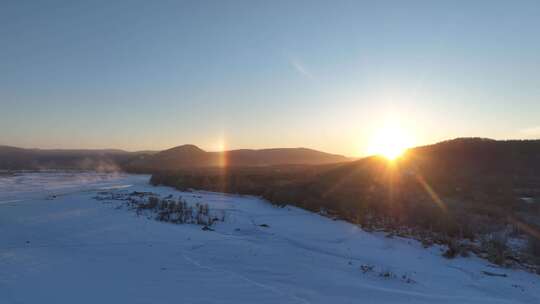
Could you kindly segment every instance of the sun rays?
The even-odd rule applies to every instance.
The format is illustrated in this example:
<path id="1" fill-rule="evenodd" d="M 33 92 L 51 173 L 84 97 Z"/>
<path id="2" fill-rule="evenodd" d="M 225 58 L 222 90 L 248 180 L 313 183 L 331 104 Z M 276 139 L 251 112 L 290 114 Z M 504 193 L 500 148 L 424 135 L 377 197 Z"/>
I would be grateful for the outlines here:
<path id="1" fill-rule="evenodd" d="M 406 150 L 414 144 L 413 138 L 405 129 L 395 122 L 386 124 L 372 135 L 369 141 L 368 150 L 368 154 L 373 155 L 380 155 L 392 161 L 404 154 Z"/>

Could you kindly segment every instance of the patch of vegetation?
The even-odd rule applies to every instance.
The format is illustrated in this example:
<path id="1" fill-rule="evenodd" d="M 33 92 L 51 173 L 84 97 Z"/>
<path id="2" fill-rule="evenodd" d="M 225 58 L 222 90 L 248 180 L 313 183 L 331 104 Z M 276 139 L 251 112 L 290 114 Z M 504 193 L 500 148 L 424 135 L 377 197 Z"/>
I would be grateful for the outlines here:
<path id="1" fill-rule="evenodd" d="M 157 194 L 145 192 L 120 193 L 110 192 L 101 192 L 95 199 L 102 201 L 122 201 L 131 209 L 135 210 L 138 216 L 151 214 L 157 221 L 167 222 L 177 224 L 194 224 L 203 226 L 208 228 L 217 222 L 221 222 L 225 221 L 225 213 L 212 212 L 208 204 L 198 202 L 193 205 L 190 204 L 180 196 L 178 199 L 174 199 L 171 195 L 161 199 Z"/>
<path id="2" fill-rule="evenodd" d="M 405 273 L 401 275 L 397 275 L 396 273 L 389 269 L 385 268 L 384 269 L 375 267 L 374 265 L 372 265 L 364 264 L 360 266 L 360 270 L 361 270 L 363 274 L 374 274 L 379 277 L 384 279 L 391 280 L 398 279 L 405 283 L 409 284 L 413 284 L 417 282 L 413 279 L 412 279 L 411 275 Z"/>
<path id="3" fill-rule="evenodd" d="M 507 255 L 510 253 L 506 237 L 500 235 L 490 235 L 487 239 L 482 242 L 482 248 L 487 251 L 487 259 L 491 262 L 498 265 L 505 265 Z"/>

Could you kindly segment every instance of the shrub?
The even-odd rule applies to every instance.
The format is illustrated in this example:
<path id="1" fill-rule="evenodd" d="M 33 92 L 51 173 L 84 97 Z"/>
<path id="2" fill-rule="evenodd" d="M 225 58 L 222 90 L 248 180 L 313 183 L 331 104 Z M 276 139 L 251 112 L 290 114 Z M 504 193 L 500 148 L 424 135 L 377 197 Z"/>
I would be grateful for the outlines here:
<path id="1" fill-rule="evenodd" d="M 151 196 L 147 199 L 149 200 L 145 203 L 142 203 L 137 206 L 138 209 L 155 209 L 159 203 L 159 198 L 154 196 Z"/>
<path id="2" fill-rule="evenodd" d="M 482 242 L 482 247 L 487 253 L 487 259 L 491 262 L 498 265 L 504 265 L 509 248 L 508 249 L 506 237 L 503 235 L 491 235 L 490 237 Z"/>
<path id="3" fill-rule="evenodd" d="M 374 266 L 372 265 L 361 265 L 360 268 L 363 273 L 373 272 L 374 268 Z"/>
<path id="4" fill-rule="evenodd" d="M 448 244 L 448 248 L 443 255 L 446 258 L 450 259 L 454 258 L 459 254 L 460 250 L 460 249 L 455 240 L 450 240 Z"/>
<path id="5" fill-rule="evenodd" d="M 396 276 L 392 271 L 388 270 L 384 270 L 379 273 L 380 278 L 381 277 L 387 279 L 391 279 L 396 277 Z"/>

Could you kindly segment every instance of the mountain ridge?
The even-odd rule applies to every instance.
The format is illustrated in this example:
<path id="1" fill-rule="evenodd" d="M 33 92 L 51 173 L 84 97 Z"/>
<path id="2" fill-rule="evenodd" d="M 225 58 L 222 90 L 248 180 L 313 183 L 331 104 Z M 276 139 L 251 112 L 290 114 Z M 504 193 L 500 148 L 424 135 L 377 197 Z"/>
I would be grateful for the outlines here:
<path id="1" fill-rule="evenodd" d="M 127 164 L 126 165 L 126 170 L 136 172 L 146 172 L 178 170 L 183 168 L 204 167 L 243 166 L 262 166 L 294 164 L 322 164 L 343 162 L 350 161 L 347 157 L 340 155 L 327 153 L 312 149 L 304 148 L 280 148 L 258 149 L 240 149 L 212 152 L 207 152 L 194 145 L 183 145 L 162 151 L 150 156 L 137 159 Z"/>
<path id="2" fill-rule="evenodd" d="M 50 149 L 22 148 L 6 145 L 0 145 L 0 170 L 34 170 L 57 169 L 125 171 L 136 173 L 151 173 L 155 171 L 175 170 L 188 167 L 220 167 L 225 165 L 238 166 L 260 166 L 290 164 L 320 164 L 349 161 L 347 157 L 340 155 L 327 153 L 307 148 L 280 148 L 258 149 L 239 149 L 226 151 L 208 152 L 192 144 L 184 144 L 160 151 L 144 151 L 130 152 L 118 149 Z"/>

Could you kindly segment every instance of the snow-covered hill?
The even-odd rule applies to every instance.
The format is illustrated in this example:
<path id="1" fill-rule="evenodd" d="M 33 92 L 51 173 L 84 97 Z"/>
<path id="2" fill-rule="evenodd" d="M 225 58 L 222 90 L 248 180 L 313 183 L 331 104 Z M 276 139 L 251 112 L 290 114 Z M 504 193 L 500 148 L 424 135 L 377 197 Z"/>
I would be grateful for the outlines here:
<path id="1" fill-rule="evenodd" d="M 204 192 L 183 193 L 167 187 L 148 186 L 148 176 L 81 173 L 28 173 L 14 176 L 0 176 L 0 303 L 322 303 L 540 303 L 540 276 L 518 271 L 498 268 L 476 257 L 448 260 L 442 257 L 439 247 L 425 249 L 416 241 L 368 233 L 351 224 L 336 221 L 292 207 L 278 208 L 256 198 Z M 139 216 L 118 201 L 98 201 L 93 198 L 103 190 L 111 192 L 150 191 L 165 196 L 182 197 L 190 203 L 207 203 L 213 211 L 225 212 L 225 221 L 216 223 L 213 231 L 203 231 L 200 226 L 190 224 L 178 225 L 159 222 L 146 216 Z M 487 276 L 484 272 L 507 275 L 503 276 Z"/>

